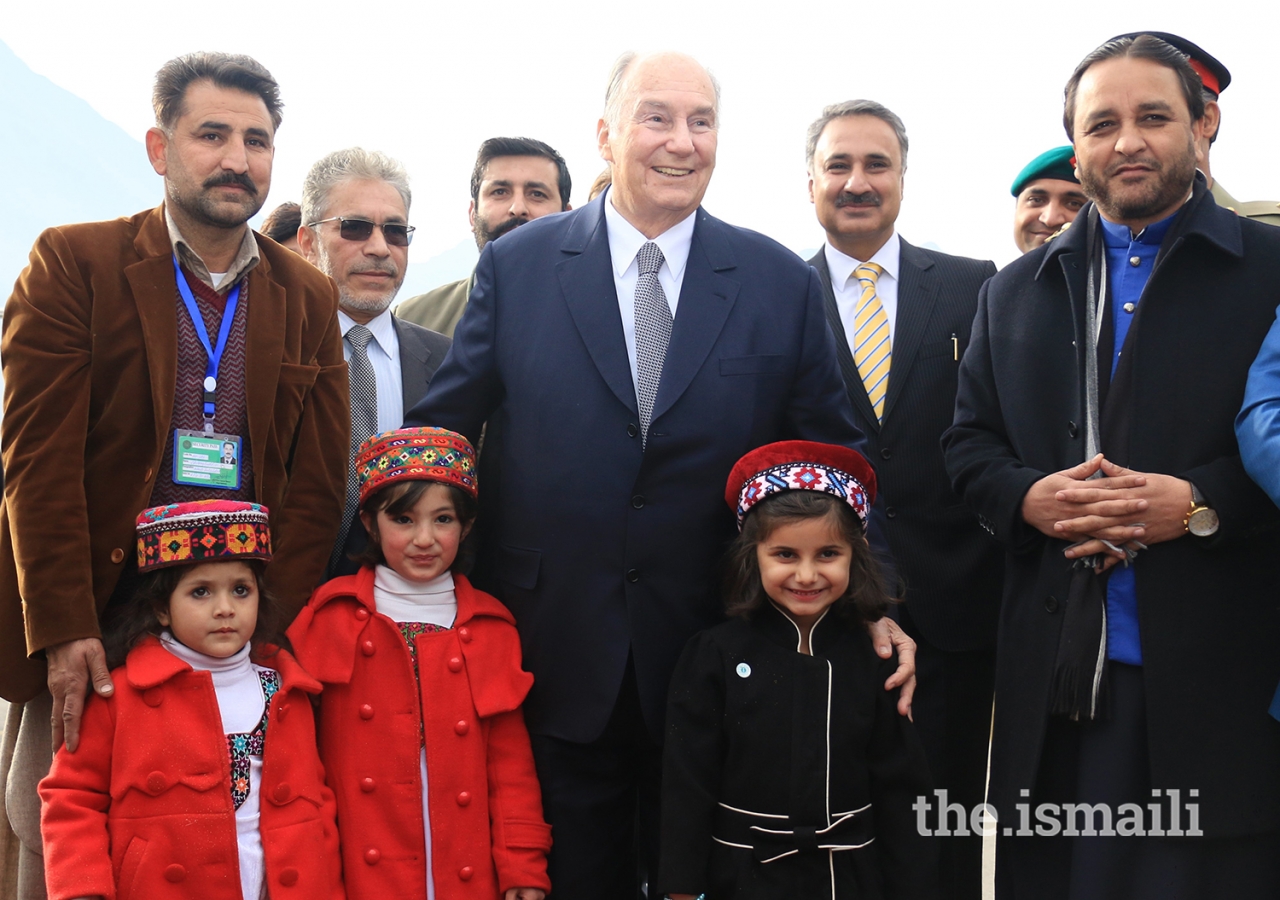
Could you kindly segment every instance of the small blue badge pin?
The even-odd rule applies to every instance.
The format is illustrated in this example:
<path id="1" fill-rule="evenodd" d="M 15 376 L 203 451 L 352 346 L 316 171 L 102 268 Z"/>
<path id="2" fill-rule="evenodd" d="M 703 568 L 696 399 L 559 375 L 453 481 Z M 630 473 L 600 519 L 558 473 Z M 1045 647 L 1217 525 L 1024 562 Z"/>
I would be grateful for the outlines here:
<path id="1" fill-rule="evenodd" d="M 745 679 L 751 675 L 751 667 L 746 663 L 744 662 L 737 665 L 736 672 L 738 676 Z"/>

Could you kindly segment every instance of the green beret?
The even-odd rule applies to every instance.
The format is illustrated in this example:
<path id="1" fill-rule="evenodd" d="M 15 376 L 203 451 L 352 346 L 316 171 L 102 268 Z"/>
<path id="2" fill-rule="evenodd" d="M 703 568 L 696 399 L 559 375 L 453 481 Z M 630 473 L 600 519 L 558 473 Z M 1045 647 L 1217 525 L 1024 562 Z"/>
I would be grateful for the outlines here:
<path id="1" fill-rule="evenodd" d="M 1012 185 L 1011 193 L 1016 198 L 1030 182 L 1042 178 L 1050 178 L 1079 183 L 1075 174 L 1073 162 L 1074 150 L 1071 145 L 1066 145 L 1042 153 L 1025 166 L 1018 175 Z"/>

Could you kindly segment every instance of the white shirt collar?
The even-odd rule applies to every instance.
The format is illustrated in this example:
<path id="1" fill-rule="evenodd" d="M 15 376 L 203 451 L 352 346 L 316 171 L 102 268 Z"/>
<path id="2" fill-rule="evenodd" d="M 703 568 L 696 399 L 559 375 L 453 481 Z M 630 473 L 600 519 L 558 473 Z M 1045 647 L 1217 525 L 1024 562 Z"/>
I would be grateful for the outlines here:
<path id="1" fill-rule="evenodd" d="M 610 187 L 604 200 L 604 209 L 612 263 L 616 277 L 621 277 L 635 262 L 636 255 L 642 246 L 650 240 L 635 228 L 612 204 L 612 191 Z M 663 254 L 667 266 L 673 278 L 679 283 L 688 260 L 697 212 L 696 208 L 690 215 L 653 239 Z"/>
<path id="2" fill-rule="evenodd" d="M 389 308 L 364 325 L 369 329 L 380 348 L 389 356 L 394 356 L 398 348 L 398 339 L 392 319 L 393 314 Z M 338 309 L 338 315 L 342 337 L 345 337 L 348 331 L 358 323 L 342 310 Z"/>
<path id="3" fill-rule="evenodd" d="M 873 262 L 879 265 L 887 276 L 896 280 L 900 267 L 900 237 L 895 231 L 883 246 L 867 261 L 858 260 L 844 253 L 832 245 L 829 240 L 824 247 L 826 259 L 833 286 L 838 290 L 844 288 L 858 266 L 866 262 Z"/>

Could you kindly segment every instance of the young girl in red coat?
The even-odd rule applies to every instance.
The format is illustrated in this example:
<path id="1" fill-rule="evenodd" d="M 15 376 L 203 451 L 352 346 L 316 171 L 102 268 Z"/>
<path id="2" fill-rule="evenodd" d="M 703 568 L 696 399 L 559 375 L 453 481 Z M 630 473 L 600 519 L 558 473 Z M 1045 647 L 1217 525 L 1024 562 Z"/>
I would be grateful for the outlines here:
<path id="1" fill-rule="evenodd" d="M 865 625 L 884 614 L 889 602 L 863 531 L 875 491 L 874 473 L 861 455 L 845 447 L 791 440 L 758 448 L 736 463 L 726 487 L 726 502 L 736 511 L 741 532 L 729 555 L 728 621 L 693 637 L 684 651 L 671 682 L 664 756 L 660 873 L 657 885 L 674 900 L 746 898 L 753 900 L 869 900 L 937 897 L 936 846 L 918 832 L 913 805 L 918 797 L 930 798 L 930 780 L 923 752 L 910 721 L 897 713 L 897 692 L 883 689 L 897 662 L 878 658 Z"/>
<path id="2" fill-rule="evenodd" d="M 318 590 L 288 632 L 301 663 L 324 684 L 320 710 L 320 750 L 337 797 L 345 878 L 351 897 L 365 900 L 542 899 L 549 887 L 545 858 L 551 842 L 520 706 L 533 680 L 522 668 L 519 638 L 508 609 L 452 571 L 477 512 L 473 448 L 462 436 L 438 428 L 414 428 L 378 435 L 361 446 L 354 466 L 360 483 L 360 515 L 370 537 L 364 566 L 357 574 L 332 580 Z"/>
<path id="3" fill-rule="evenodd" d="M 340 900 L 345 896 L 337 854 L 336 807 L 318 756 L 310 696 L 321 687 L 279 646 L 277 610 L 262 584 L 262 572 L 271 555 L 267 509 L 252 503 L 206 500 L 147 509 L 137 519 L 139 581 L 135 595 L 105 637 L 115 690 L 109 698 L 90 696 L 84 715 L 81 742 L 75 754 L 61 748 L 40 787 L 46 878 L 50 900 L 81 898 L 227 900 Z"/>

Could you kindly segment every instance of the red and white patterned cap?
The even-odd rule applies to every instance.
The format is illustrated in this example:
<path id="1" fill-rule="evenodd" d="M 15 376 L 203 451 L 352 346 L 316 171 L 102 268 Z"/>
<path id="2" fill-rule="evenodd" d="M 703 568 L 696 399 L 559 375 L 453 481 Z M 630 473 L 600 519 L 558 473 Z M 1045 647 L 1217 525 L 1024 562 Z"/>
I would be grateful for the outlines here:
<path id="1" fill-rule="evenodd" d="M 830 494 L 844 501 L 855 510 L 865 532 L 869 510 L 875 499 L 877 486 L 874 470 L 861 453 L 843 446 L 807 441 L 783 441 L 762 446 L 744 455 L 733 467 L 726 484 L 725 501 L 735 511 L 740 531 L 746 516 L 757 503 L 769 496 L 786 490 L 810 490 Z"/>
<path id="2" fill-rule="evenodd" d="M 272 556 L 268 509 L 260 504 L 226 500 L 200 500 L 150 508 L 139 514 L 136 521 L 138 570 L 142 572 L 175 565 L 254 559 L 269 561 Z"/>

